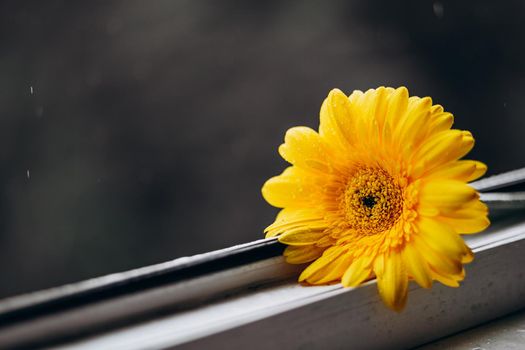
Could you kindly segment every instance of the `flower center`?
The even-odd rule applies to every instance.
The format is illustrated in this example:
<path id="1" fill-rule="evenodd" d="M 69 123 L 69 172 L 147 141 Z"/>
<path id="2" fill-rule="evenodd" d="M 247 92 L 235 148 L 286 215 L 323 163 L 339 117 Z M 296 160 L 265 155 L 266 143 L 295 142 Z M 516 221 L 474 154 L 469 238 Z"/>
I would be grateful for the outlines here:
<path id="1" fill-rule="evenodd" d="M 380 168 L 360 168 L 350 178 L 341 203 L 349 226 L 360 233 L 367 235 L 372 235 L 382 232 L 391 228 L 399 217 L 402 211 L 403 205 L 403 200 L 401 188 L 387 172 Z"/>
<path id="2" fill-rule="evenodd" d="M 369 208 L 373 208 L 373 207 L 376 203 L 375 197 L 369 196 L 365 196 L 367 197 L 362 198 L 363 205 L 364 205 Z"/>

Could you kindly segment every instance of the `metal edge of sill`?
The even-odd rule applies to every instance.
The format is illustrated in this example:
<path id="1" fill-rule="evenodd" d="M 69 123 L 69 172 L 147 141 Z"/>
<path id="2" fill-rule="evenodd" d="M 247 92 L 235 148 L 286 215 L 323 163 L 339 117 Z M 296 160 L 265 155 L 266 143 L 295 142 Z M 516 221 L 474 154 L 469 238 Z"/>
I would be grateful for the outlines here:
<path id="1" fill-rule="evenodd" d="M 495 175 L 489 176 L 471 183 L 469 184 L 474 188 L 479 191 L 490 191 L 502 188 L 505 188 L 525 182 L 525 167 Z"/>
<path id="2" fill-rule="evenodd" d="M 74 308 L 89 304 L 186 280 L 250 263 L 281 255 L 284 248 L 275 238 L 259 240 L 189 257 L 183 257 L 162 263 L 86 280 L 49 289 L 7 298 L 0 301 L 0 332 L 6 326 L 52 313 L 65 311 Z"/>

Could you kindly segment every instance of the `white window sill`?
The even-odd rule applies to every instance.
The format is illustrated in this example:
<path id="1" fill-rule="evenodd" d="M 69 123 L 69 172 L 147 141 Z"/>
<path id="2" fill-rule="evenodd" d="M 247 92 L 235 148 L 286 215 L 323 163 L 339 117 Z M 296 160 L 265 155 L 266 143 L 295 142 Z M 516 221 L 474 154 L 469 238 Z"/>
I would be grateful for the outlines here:
<path id="1" fill-rule="evenodd" d="M 271 348 L 320 348 L 391 349 L 417 346 L 479 324 L 525 307 L 525 280 L 522 268 L 525 264 L 525 221 L 510 224 L 500 229 L 494 229 L 469 243 L 476 253 L 476 260 L 468 266 L 468 277 L 459 289 L 453 289 L 436 284 L 430 291 L 411 284 L 408 305 L 402 313 L 395 313 L 386 308 L 379 299 L 374 280 L 357 289 L 344 289 L 340 285 L 309 287 L 298 285 L 294 278 L 278 283 L 262 285 L 257 289 L 239 291 L 230 297 L 158 319 L 118 330 L 102 336 L 98 335 L 66 346 L 82 349 L 122 348 L 127 349 L 182 347 L 186 349 L 210 349 L 222 344 L 232 348 L 266 349 Z M 274 258 L 230 271 L 230 279 L 241 277 L 260 269 L 256 274 L 266 270 L 274 271 L 285 266 L 281 258 Z M 217 276 L 209 276 L 200 287 L 213 289 L 212 283 L 218 283 Z"/>

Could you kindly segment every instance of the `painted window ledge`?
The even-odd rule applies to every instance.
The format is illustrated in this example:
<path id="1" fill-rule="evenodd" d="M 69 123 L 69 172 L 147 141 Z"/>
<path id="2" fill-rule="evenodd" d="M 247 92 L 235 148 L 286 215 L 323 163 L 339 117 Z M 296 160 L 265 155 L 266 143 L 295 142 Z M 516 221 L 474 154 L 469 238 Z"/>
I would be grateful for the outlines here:
<path id="1" fill-rule="evenodd" d="M 461 287 L 456 289 L 435 284 L 430 291 L 411 283 L 407 308 L 400 314 L 388 310 L 379 299 L 374 280 L 357 289 L 344 289 L 339 285 L 304 287 L 296 283 L 297 274 L 304 266 L 287 265 L 280 256 L 284 247 L 274 239 L 261 240 L 224 249 L 60 287 L 7 299 L 0 302 L 0 348 L 47 346 L 81 349 L 142 349 L 173 348 L 196 349 L 248 347 L 252 349 L 283 348 L 405 348 L 418 346 L 513 312 L 525 307 L 525 215 L 525 194 L 516 191 L 482 193 L 482 197 L 491 207 L 493 225 L 485 233 L 464 237 L 476 254 L 476 261 L 466 266 L 467 276 Z M 474 184 L 480 191 L 511 190 L 519 189 L 525 178 L 525 170 L 521 169 L 479 181 Z"/>

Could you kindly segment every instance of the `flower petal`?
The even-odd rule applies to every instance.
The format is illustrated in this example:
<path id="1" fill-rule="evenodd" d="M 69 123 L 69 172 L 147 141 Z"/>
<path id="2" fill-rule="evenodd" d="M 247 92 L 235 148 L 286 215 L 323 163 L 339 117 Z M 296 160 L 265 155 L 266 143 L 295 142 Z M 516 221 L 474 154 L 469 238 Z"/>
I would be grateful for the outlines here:
<path id="1" fill-rule="evenodd" d="M 485 174 L 487 170 L 487 166 L 483 163 L 478 161 L 472 161 L 475 162 L 476 168 L 472 175 L 465 181 L 473 181 L 481 177 Z"/>
<path id="2" fill-rule="evenodd" d="M 406 116 L 399 124 L 394 135 L 397 141 L 402 148 L 408 155 L 412 152 L 414 147 L 421 141 L 426 134 L 426 130 L 428 129 L 428 122 L 430 115 L 430 108 L 432 104 L 432 100 L 428 97 L 423 98 L 419 98 L 408 101 L 409 103 Z"/>
<path id="3" fill-rule="evenodd" d="M 472 262 L 474 259 L 474 255 L 471 249 L 467 246 L 466 245 L 467 250 L 465 254 L 462 256 L 461 261 L 462 264 L 466 264 Z"/>
<path id="4" fill-rule="evenodd" d="M 467 202 L 477 199 L 479 196 L 475 190 L 464 182 L 453 180 L 432 180 L 422 184 L 420 195 L 420 203 L 421 207 L 425 207 L 429 206 L 437 209 L 442 213 L 448 213 L 456 210 L 460 208 Z"/>
<path id="5" fill-rule="evenodd" d="M 324 284 L 340 280 L 343 275 L 352 261 L 352 256 L 348 253 L 343 253 L 332 261 L 332 262 L 309 277 L 308 281 L 314 281 L 313 284 Z"/>
<path id="6" fill-rule="evenodd" d="M 307 127 L 295 127 L 289 129 L 285 136 L 285 143 L 279 147 L 279 153 L 283 158 L 292 164 L 305 169 L 327 173 L 331 173 L 331 166 L 329 162 L 330 157 L 327 151 L 326 147 L 318 133 Z"/>
<path id="7" fill-rule="evenodd" d="M 479 217 L 465 218 L 458 218 L 442 217 L 441 219 L 455 229 L 458 233 L 463 234 L 472 234 L 480 232 L 486 229 L 490 225 L 490 221 L 487 216 L 477 216 Z"/>
<path id="8" fill-rule="evenodd" d="M 447 112 L 443 112 L 442 107 L 440 112 L 436 112 L 438 111 L 432 113 L 431 120 L 429 124 L 429 130 L 428 135 L 430 136 L 438 133 L 442 131 L 449 130 L 453 124 L 454 118 L 452 114 Z M 432 106 L 435 107 L 437 106 Z"/>
<path id="9" fill-rule="evenodd" d="M 470 181 L 479 177 L 483 175 L 487 168 L 486 165 L 480 162 L 471 160 L 461 160 L 447 163 L 446 163 L 430 171 L 425 174 L 425 179 L 452 179 L 462 181 Z"/>
<path id="10" fill-rule="evenodd" d="M 320 257 L 312 263 L 303 271 L 299 277 L 299 282 L 306 281 L 313 284 L 318 280 L 317 278 L 309 279 L 317 272 L 333 262 L 335 259 L 345 252 L 339 247 L 335 246 L 330 248 L 329 248 L 323 252 L 322 256 Z"/>
<path id="11" fill-rule="evenodd" d="M 320 229 L 321 228 L 326 229 L 327 225 L 323 218 L 323 214 L 317 210 L 308 208 L 309 209 L 285 208 L 279 212 L 274 222 L 264 230 L 267 238 L 275 236 L 288 230 L 295 229 L 299 227 L 307 227 Z"/>
<path id="12" fill-rule="evenodd" d="M 375 90 L 375 98 L 374 102 L 371 107 L 370 110 L 371 117 L 375 119 L 379 128 L 382 128 L 384 124 L 386 118 L 386 114 L 388 109 L 388 101 L 391 95 L 394 91 L 394 89 L 381 86 Z"/>
<path id="13" fill-rule="evenodd" d="M 445 214 L 439 218 L 440 220 L 450 225 L 457 232 L 463 234 L 470 234 L 480 232 L 487 228 L 490 224 L 490 221 L 487 216 L 488 212 L 487 206 L 478 200 L 476 200 L 462 207 L 458 210 Z"/>
<path id="14" fill-rule="evenodd" d="M 452 259 L 460 259 L 460 257 L 468 252 L 468 249 L 463 241 L 455 231 L 451 227 L 446 224 L 434 219 L 422 217 L 421 216 L 417 224 L 419 230 L 418 235 L 420 237 L 435 251 L 443 255 Z"/>
<path id="15" fill-rule="evenodd" d="M 293 264 L 300 264 L 309 262 L 314 260 L 321 256 L 325 249 L 320 248 L 313 245 L 307 246 L 290 246 L 285 249 L 284 254 L 287 262 Z"/>
<path id="16" fill-rule="evenodd" d="M 408 277 L 401 254 L 397 252 L 392 252 L 387 256 L 385 257 L 384 264 L 384 270 L 379 275 L 376 270 L 378 288 L 379 292 L 385 304 L 396 311 L 401 311 L 404 307 L 406 303 L 408 287 Z"/>
<path id="17" fill-rule="evenodd" d="M 422 258 L 427 261 L 429 266 L 432 271 L 436 271 L 444 275 L 453 275 L 457 274 L 461 271 L 462 267 L 460 260 L 437 252 L 428 245 L 424 240 L 419 237 L 413 237 L 413 243 L 416 248 L 420 253 Z"/>
<path id="18" fill-rule="evenodd" d="M 369 256 L 364 256 L 354 260 L 351 264 L 346 270 L 342 278 L 342 285 L 345 287 L 355 287 L 359 285 L 369 277 L 372 270 L 372 258 Z"/>
<path id="19" fill-rule="evenodd" d="M 463 280 L 464 277 L 458 277 L 462 275 L 461 274 L 457 275 L 448 275 L 432 270 L 432 278 L 449 287 L 456 288 L 460 286 L 461 285 L 457 282 Z"/>
<path id="20" fill-rule="evenodd" d="M 405 261 L 408 273 L 421 287 L 426 288 L 430 288 L 432 285 L 432 281 L 431 272 L 429 267 L 425 259 L 423 259 L 420 253 L 413 244 L 407 243 L 403 251 L 403 257 Z"/>
<path id="21" fill-rule="evenodd" d="M 408 90 L 404 87 L 398 87 L 392 94 L 389 99 L 388 103 L 387 112 L 385 120 L 387 122 L 392 126 L 396 126 L 402 118 L 404 118 L 407 109 L 408 103 Z"/>
<path id="22" fill-rule="evenodd" d="M 281 175 L 273 177 L 266 181 L 262 188 L 262 194 L 265 200 L 273 206 L 281 208 L 290 207 L 307 206 L 318 191 L 319 187 L 311 185 L 312 179 L 307 179 L 303 171 L 295 167 L 288 167 Z"/>
<path id="23" fill-rule="evenodd" d="M 310 245 L 315 243 L 325 236 L 327 234 L 322 230 L 318 230 L 310 229 L 307 227 L 301 227 L 296 229 L 285 232 L 278 237 L 279 241 L 284 244 L 300 246 L 303 245 Z"/>
<path id="24" fill-rule="evenodd" d="M 419 150 L 413 153 L 412 158 L 415 165 L 411 175 L 417 179 L 424 173 L 438 166 L 458 159 L 462 157 L 470 151 L 474 145 L 474 140 L 470 132 L 458 130 L 448 130 L 438 133 L 426 140 Z"/>
<path id="25" fill-rule="evenodd" d="M 323 103 L 320 112 L 320 120 L 319 133 L 322 139 L 327 143 L 333 145 L 341 150 L 347 149 L 355 140 L 354 134 L 356 129 L 353 126 L 354 122 L 354 118 L 352 114 L 350 102 L 348 98 L 343 92 L 338 89 L 333 89 Z"/>

